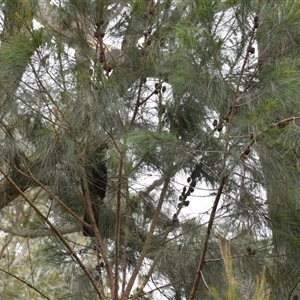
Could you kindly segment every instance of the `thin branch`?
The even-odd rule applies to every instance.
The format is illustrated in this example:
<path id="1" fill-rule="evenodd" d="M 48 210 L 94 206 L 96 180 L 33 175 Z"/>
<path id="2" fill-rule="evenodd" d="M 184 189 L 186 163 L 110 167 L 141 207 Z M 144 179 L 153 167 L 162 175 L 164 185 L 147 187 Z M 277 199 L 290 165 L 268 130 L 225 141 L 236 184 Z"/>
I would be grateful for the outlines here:
<path id="1" fill-rule="evenodd" d="M 6 271 L 1 268 L 0 267 L 0 271 L 14 278 L 28 286 L 29 288 L 34 290 L 39 294 L 46 299 L 51 300 L 52 298 L 52 297 L 50 298 L 47 296 L 42 292 L 32 285 L 19 277 L 11 273 Z"/>
<path id="2" fill-rule="evenodd" d="M 290 123 L 300 119 L 300 116 L 291 116 L 274 123 L 273 123 L 269 125 L 255 136 L 248 145 L 247 144 L 240 156 L 240 158 L 244 158 L 246 149 L 250 149 L 251 146 L 257 141 L 258 137 L 262 136 L 265 133 L 272 128 L 280 128 Z"/>
<path id="3" fill-rule="evenodd" d="M 46 237 L 55 236 L 57 235 L 48 228 L 30 229 L 24 228 L 16 229 L 9 227 L 0 226 L 0 230 L 11 235 L 26 238 L 31 238 Z M 69 234 L 71 233 L 78 232 L 78 226 L 76 226 L 64 225 L 58 229 L 61 235 Z"/>
<path id="4" fill-rule="evenodd" d="M 207 283 L 205 279 L 202 270 L 201 272 L 201 276 L 204 283 L 204 284 L 209 291 L 211 292 L 211 290 Z"/>
<path id="5" fill-rule="evenodd" d="M 105 296 L 103 295 L 102 291 L 99 290 L 96 283 L 94 279 L 86 267 L 82 262 L 80 259 L 69 244 L 64 238 L 59 231 L 43 214 L 36 206 L 24 193 L 18 186 L 8 175 L 0 166 L 0 171 L 5 177 L 14 187 L 25 200 L 35 211 L 45 222 L 62 242 L 65 246 L 69 252 L 72 258 L 76 261 L 83 271 L 87 276 L 94 288 L 100 299 L 101 299 L 105 300 Z"/>
<path id="6" fill-rule="evenodd" d="M 288 296 L 288 299 L 287 300 L 293 299 L 291 298 L 292 296 L 292 294 L 294 290 L 295 290 L 297 286 L 300 282 L 300 278 L 299 278 L 294 285 L 290 292 Z"/>
<path id="7" fill-rule="evenodd" d="M 0 259 L 2 259 L 3 258 L 5 249 L 6 249 L 12 240 L 14 236 L 7 236 L 9 237 L 5 238 L 4 246 L 3 244 L 2 247 L 0 251 Z M 1 227 L 0 230 L 2 230 Z"/>
<path id="8" fill-rule="evenodd" d="M 267 259 L 272 258 L 276 259 L 280 257 L 284 257 L 287 255 L 283 254 L 279 255 L 263 256 L 256 256 L 252 255 L 252 256 L 247 253 L 245 254 L 237 255 L 228 257 L 231 259 L 233 259 L 243 257 L 256 258 L 263 259 Z M 223 258 L 218 258 L 214 259 L 211 259 L 205 260 L 205 263 L 217 262 L 218 261 L 223 261 Z"/>
<path id="9" fill-rule="evenodd" d="M 126 267 L 127 265 L 128 254 L 127 249 L 128 245 L 129 229 L 129 225 L 131 214 L 130 216 L 131 211 L 130 202 L 129 204 L 130 198 L 128 180 L 128 176 L 126 168 L 124 169 L 125 175 L 124 173 L 126 180 L 125 182 L 126 186 L 126 193 L 125 197 L 126 201 L 126 214 L 124 228 L 125 228 L 124 235 L 123 249 L 122 266 L 121 264 L 122 272 L 122 285 L 121 292 L 122 294 L 125 290 L 126 285 L 127 269 Z"/>
<path id="10" fill-rule="evenodd" d="M 122 152 L 121 155 L 119 163 L 118 177 L 117 194 L 117 198 L 116 217 L 115 238 L 115 278 L 113 294 L 114 295 L 114 299 L 118 299 L 119 279 L 119 265 L 120 237 L 121 217 L 121 202 L 122 192 L 121 194 L 122 187 L 122 183 L 123 163 L 124 155 Z"/>
<path id="11" fill-rule="evenodd" d="M 196 292 L 198 287 L 201 276 L 202 271 L 205 263 L 205 258 L 211 231 L 215 217 L 217 209 L 222 193 L 225 183 L 228 177 L 228 175 L 223 175 L 221 179 L 218 191 L 214 201 L 213 207 L 210 216 L 209 222 L 207 228 L 203 246 L 201 253 L 199 262 L 191 293 L 190 294 L 190 300 L 194 300 Z"/>
<path id="12" fill-rule="evenodd" d="M 155 227 L 159 218 L 159 216 L 162 206 L 164 200 L 167 193 L 168 187 L 170 180 L 170 176 L 168 176 L 165 180 L 155 212 L 153 218 L 147 237 L 145 241 L 144 246 L 137 261 L 135 268 L 133 270 L 127 286 L 123 294 L 122 295 L 121 300 L 127 300 L 132 289 L 134 283 L 139 272 L 143 262 L 150 247 Z"/>
<path id="13" fill-rule="evenodd" d="M 153 273 L 158 261 L 158 255 L 156 255 L 156 256 L 152 262 L 151 266 L 148 271 L 146 276 L 144 276 L 144 279 L 142 283 L 135 294 L 133 296 L 131 299 L 134 300 L 138 299 L 141 295 L 142 294 L 145 287 L 150 279 L 150 278 Z"/>

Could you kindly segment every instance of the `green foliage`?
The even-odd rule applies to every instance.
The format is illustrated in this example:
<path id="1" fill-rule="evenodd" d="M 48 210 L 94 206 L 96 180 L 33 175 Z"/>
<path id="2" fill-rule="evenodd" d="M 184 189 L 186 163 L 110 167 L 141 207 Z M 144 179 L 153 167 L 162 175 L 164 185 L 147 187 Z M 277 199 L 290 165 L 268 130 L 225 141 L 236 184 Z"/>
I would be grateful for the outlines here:
<path id="1" fill-rule="evenodd" d="M 174 159 L 177 160 L 173 155 L 171 161 L 169 161 L 170 155 L 171 153 L 175 154 L 174 147 L 179 147 L 180 143 L 176 137 L 168 133 L 155 133 L 148 131 L 142 131 L 140 132 L 134 132 L 130 133 L 127 139 L 129 147 L 133 149 L 134 154 L 142 161 L 148 165 L 153 165 L 157 167 L 157 168 L 161 168 L 164 163 L 174 163 Z"/>
<path id="2" fill-rule="evenodd" d="M 223 247 L 220 244 L 222 257 L 225 268 L 226 273 L 227 287 L 225 295 L 225 299 L 231 300 L 238 299 L 246 297 L 241 290 L 239 293 L 239 284 L 233 273 L 233 264 L 230 247 L 230 243 L 226 243 Z M 270 290 L 266 288 L 265 270 L 263 270 L 262 277 L 256 279 L 256 283 L 254 293 L 251 299 L 256 300 L 266 300 L 270 299 Z M 213 295 L 214 299 L 224 299 L 220 294 L 216 288 L 211 288 L 211 292 Z"/>
<path id="3" fill-rule="evenodd" d="M 6 42 L 1 48 L 0 57 L 1 62 L 4 73 L 5 72 L 2 76 L 10 72 L 16 72 L 21 69 L 23 69 L 27 66 L 28 62 L 35 51 L 42 42 L 41 35 L 35 32 L 32 39 L 30 39 L 22 34 L 18 35 L 15 35 L 8 40 Z"/>
<path id="4" fill-rule="evenodd" d="M 164 299 L 284 299 L 298 293 L 300 273 L 297 268 L 300 234 L 298 229 L 299 187 L 299 133 L 300 117 L 299 94 L 299 6 L 297 1 L 168 1 L 64 1 L 59 5 L 24 0 L 20 1 L 2 1 L 3 22 L 0 52 L 1 72 L 0 173 L 2 246 L 0 250 L 3 294 L 8 299 L 44 298 L 101 299 Z M 91 169 L 99 163 L 107 165 L 108 179 L 105 197 L 93 194 Z M 89 226 L 94 237 L 84 237 L 80 232 L 83 224 Z M 204 213 L 196 204 L 209 199 L 209 204 Z M 33 30 L 32 19 L 41 21 L 42 29 Z M 108 152 L 97 151 L 103 143 L 107 144 Z M 230 238 L 231 248 L 225 246 Z M 10 290 L 21 290 L 20 295 Z M 224 247 L 219 248 L 219 239 Z"/>

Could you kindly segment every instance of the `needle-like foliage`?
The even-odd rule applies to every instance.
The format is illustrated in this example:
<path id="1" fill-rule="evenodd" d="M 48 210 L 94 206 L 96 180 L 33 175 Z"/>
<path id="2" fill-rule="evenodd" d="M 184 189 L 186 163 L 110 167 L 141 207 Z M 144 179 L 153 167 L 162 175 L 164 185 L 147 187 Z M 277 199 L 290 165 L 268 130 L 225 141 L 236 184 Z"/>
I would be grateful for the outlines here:
<path id="1" fill-rule="evenodd" d="M 3 274 L 0 284 L 4 299 L 271 299 L 298 299 L 300 276 L 298 268 L 300 240 L 299 221 L 299 146 L 300 141 L 299 68 L 299 33 L 300 8 L 297 0 L 276 1 L 212 0 L 198 1 L 143 0 L 121 1 L 38 1 L 1 1 L 0 70 L 0 158 L 1 258 L 0 270 Z"/>

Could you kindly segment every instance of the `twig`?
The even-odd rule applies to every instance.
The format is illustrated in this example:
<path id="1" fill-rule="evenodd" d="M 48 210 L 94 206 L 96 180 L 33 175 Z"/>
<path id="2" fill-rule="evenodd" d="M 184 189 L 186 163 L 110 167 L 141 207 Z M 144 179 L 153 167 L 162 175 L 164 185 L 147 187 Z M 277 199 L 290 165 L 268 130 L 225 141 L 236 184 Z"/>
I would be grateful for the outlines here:
<path id="1" fill-rule="evenodd" d="M 70 254 L 82 269 L 83 271 L 87 276 L 94 288 L 100 299 L 106 300 L 105 299 L 105 297 L 103 293 L 99 290 L 95 281 L 90 273 L 77 255 L 69 244 L 64 238 L 57 228 L 50 222 L 36 206 L 25 194 L 18 186 L 2 168 L 0 166 L 0 171 L 4 176 L 14 187 L 25 200 L 36 212 L 45 222 L 58 237 L 62 242 L 68 250 Z"/>
<path id="2" fill-rule="evenodd" d="M 300 279 L 298 279 L 291 290 L 288 296 L 288 299 L 286 300 L 290 300 L 292 296 L 293 291 L 295 290 L 300 281 Z"/>
<path id="3" fill-rule="evenodd" d="M 206 282 L 206 281 L 202 272 L 201 270 L 201 276 L 204 283 L 204 284 L 211 293 L 211 290 L 207 283 Z"/>
<path id="4" fill-rule="evenodd" d="M 47 296 L 42 292 L 32 285 L 19 277 L 11 273 L 6 271 L 1 268 L 0 267 L 0 271 L 14 278 L 28 286 L 30 288 L 34 290 L 43 297 L 49 300 L 50 300 L 52 299 Z"/>
<path id="5" fill-rule="evenodd" d="M 205 262 L 205 257 L 210 237 L 210 233 L 212 228 L 216 213 L 219 201 L 221 197 L 224 186 L 226 181 L 228 177 L 228 175 L 223 175 L 221 179 L 218 191 L 216 196 L 210 216 L 205 238 L 203 246 L 201 253 L 199 262 L 194 281 L 190 295 L 190 300 L 194 300 L 195 296 L 201 276 L 201 273 L 203 269 Z"/>
<path id="6" fill-rule="evenodd" d="M 155 212 L 153 218 L 149 231 L 142 250 L 136 264 L 128 283 L 126 288 L 123 294 L 122 295 L 121 300 L 127 300 L 132 289 L 134 283 L 139 272 L 145 257 L 150 247 L 155 227 L 157 223 L 162 206 L 164 200 L 167 193 L 168 186 L 170 181 L 170 176 L 168 176 L 165 180 Z"/>
<path id="7" fill-rule="evenodd" d="M 113 290 L 114 299 L 118 299 L 119 281 L 119 263 L 120 236 L 121 216 L 121 200 L 122 192 L 121 194 L 122 187 L 122 183 L 123 163 L 124 155 L 122 152 L 121 155 L 119 163 L 118 181 L 117 192 L 117 198 L 116 217 L 115 238 L 115 272 L 114 277 L 115 275 L 114 292 Z"/>

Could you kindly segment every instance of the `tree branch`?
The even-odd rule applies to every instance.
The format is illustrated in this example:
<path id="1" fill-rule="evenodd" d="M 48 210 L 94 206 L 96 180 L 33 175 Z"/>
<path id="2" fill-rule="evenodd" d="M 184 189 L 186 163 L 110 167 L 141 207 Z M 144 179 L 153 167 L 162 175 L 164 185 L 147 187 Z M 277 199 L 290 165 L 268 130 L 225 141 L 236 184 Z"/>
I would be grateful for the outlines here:
<path id="1" fill-rule="evenodd" d="M 145 241 L 144 246 L 141 252 L 138 260 L 133 270 L 127 286 L 121 298 L 123 300 L 127 300 L 132 289 L 134 283 L 142 265 L 147 253 L 151 246 L 152 237 L 153 237 L 154 230 L 156 226 L 162 206 L 164 200 L 167 193 L 168 187 L 170 180 L 170 176 L 169 176 L 165 179 L 164 183 L 160 196 L 153 218 L 147 237 Z"/>
<path id="2" fill-rule="evenodd" d="M 26 281 L 15 275 L 2 269 L 1 267 L 0 270 L 0 271 L 14 278 L 28 286 L 30 288 L 34 290 L 43 297 L 49 300 L 51 300 L 51 298 L 50 298 L 43 293 L 35 287 Z"/>
<path id="3" fill-rule="evenodd" d="M 62 242 L 68 250 L 70 254 L 78 264 L 87 276 L 94 288 L 100 299 L 105 300 L 105 296 L 103 295 L 102 291 L 100 291 L 93 277 L 86 267 L 82 262 L 80 259 L 69 244 L 64 238 L 59 231 L 43 214 L 36 206 L 20 189 L 12 179 L 8 176 L 4 170 L 0 167 L 0 171 L 5 177 L 14 187 L 20 194 L 25 200 L 36 212 L 45 222 Z"/>
<path id="4" fill-rule="evenodd" d="M 201 276 L 202 272 L 205 262 L 205 257 L 207 249 L 211 231 L 215 217 L 219 201 L 221 197 L 224 186 L 226 181 L 228 177 L 228 175 L 223 175 L 221 179 L 218 191 L 216 196 L 214 202 L 210 216 L 210 217 L 203 246 L 201 253 L 199 262 L 191 293 L 190 294 L 190 298 L 188 299 L 192 300 L 195 298 L 195 294 L 197 290 Z"/>
<path id="5" fill-rule="evenodd" d="M 122 187 L 122 183 L 123 163 L 124 155 L 122 152 L 121 155 L 118 170 L 118 175 L 117 194 L 117 198 L 116 217 L 115 238 L 115 278 L 113 294 L 115 299 L 119 298 L 118 297 L 119 283 L 118 285 L 119 279 L 119 267 L 120 237 L 121 217 L 121 198 L 122 194 L 121 191 Z"/>
<path id="6" fill-rule="evenodd" d="M 34 238 L 45 237 L 56 236 L 55 232 L 48 228 L 34 229 L 27 229 L 23 228 L 15 229 L 10 227 L 0 226 L 0 230 L 6 233 L 10 234 L 14 236 L 17 236 L 25 238 Z M 79 230 L 78 226 L 64 225 L 57 229 L 60 233 L 62 235 L 78 232 Z"/>

